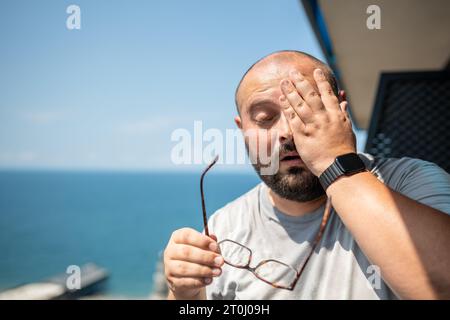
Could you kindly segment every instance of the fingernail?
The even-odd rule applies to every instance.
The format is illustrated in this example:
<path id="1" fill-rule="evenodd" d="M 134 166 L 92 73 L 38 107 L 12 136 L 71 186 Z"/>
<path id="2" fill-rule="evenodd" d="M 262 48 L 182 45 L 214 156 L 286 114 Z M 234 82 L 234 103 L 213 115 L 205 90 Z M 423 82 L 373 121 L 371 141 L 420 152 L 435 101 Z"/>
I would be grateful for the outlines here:
<path id="1" fill-rule="evenodd" d="M 212 281 L 212 279 L 210 278 L 205 278 L 204 281 L 205 284 L 210 284 Z"/>
<path id="2" fill-rule="evenodd" d="M 320 69 L 316 69 L 317 71 L 317 75 L 321 78 L 325 77 L 324 76 L 323 71 Z"/>
<path id="3" fill-rule="evenodd" d="M 218 248 L 216 243 L 215 242 L 211 242 L 209 245 L 209 249 L 212 251 L 217 251 L 217 247 Z"/>
<path id="4" fill-rule="evenodd" d="M 214 260 L 214 264 L 218 266 L 221 266 L 223 262 L 223 258 L 221 256 L 217 256 Z"/>
<path id="5" fill-rule="evenodd" d="M 220 275 L 221 271 L 222 270 L 218 268 L 214 268 L 212 271 L 213 275 L 217 276 Z"/>

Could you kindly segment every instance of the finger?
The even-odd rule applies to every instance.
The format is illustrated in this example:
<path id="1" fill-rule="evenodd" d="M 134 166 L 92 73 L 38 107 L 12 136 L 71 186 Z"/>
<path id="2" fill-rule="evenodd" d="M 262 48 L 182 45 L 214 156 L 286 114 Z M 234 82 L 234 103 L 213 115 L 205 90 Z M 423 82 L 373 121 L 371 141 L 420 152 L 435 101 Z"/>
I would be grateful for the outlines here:
<path id="1" fill-rule="evenodd" d="M 188 228 L 184 228 L 175 231 L 172 235 L 172 239 L 175 243 L 180 244 L 185 244 L 212 251 L 218 251 L 218 246 L 216 241 L 205 235 L 193 229 Z"/>
<path id="2" fill-rule="evenodd" d="M 339 102 L 330 84 L 327 80 L 322 70 L 320 69 L 315 69 L 314 72 L 314 78 L 319 89 L 321 96 L 322 101 L 326 109 L 331 111 L 332 110 L 336 111 L 336 110 L 340 111 Z"/>
<path id="3" fill-rule="evenodd" d="M 346 94 L 344 90 L 340 90 L 339 93 L 339 101 L 343 102 L 347 100 L 346 98 Z"/>
<path id="4" fill-rule="evenodd" d="M 345 114 L 348 119 L 350 119 L 350 116 L 348 110 L 348 103 L 346 98 L 346 94 L 344 90 L 340 90 L 339 93 L 340 108 L 344 114 Z"/>
<path id="5" fill-rule="evenodd" d="M 208 278 L 182 277 L 172 277 L 168 280 L 169 284 L 169 287 L 173 290 L 171 291 L 175 291 L 178 289 L 192 289 L 201 288 L 211 283 L 212 282 L 212 278 Z"/>
<path id="6" fill-rule="evenodd" d="M 291 72 L 291 79 L 296 89 L 308 106 L 314 111 L 324 110 L 325 109 L 323 105 L 322 101 L 318 93 L 315 89 L 310 83 L 301 73 L 296 70 Z"/>
<path id="7" fill-rule="evenodd" d="M 301 119 L 305 124 L 313 121 L 313 111 L 302 98 L 299 94 L 294 86 L 290 80 L 286 79 L 281 81 L 281 89 L 288 102 L 295 112 Z M 291 115 L 288 119 L 295 119 Z"/>
<path id="8" fill-rule="evenodd" d="M 340 103 L 340 109 L 347 115 L 348 115 L 348 111 L 347 113 L 348 107 L 348 102 L 346 101 L 344 101 Z"/>
<path id="9" fill-rule="evenodd" d="M 220 268 L 213 268 L 189 262 L 178 260 L 170 260 L 167 262 L 168 272 L 169 276 L 180 277 L 198 277 L 209 278 L 219 276 L 222 272 Z"/>
<path id="10" fill-rule="evenodd" d="M 220 254 L 221 254 L 220 245 L 219 247 L 217 236 L 213 234 L 210 234 L 210 236 L 213 240 L 217 242 L 217 246 L 218 246 L 217 250 L 212 250 L 214 251 Z"/>
<path id="11" fill-rule="evenodd" d="M 203 250 L 193 246 L 181 244 L 176 244 L 176 247 L 171 251 L 169 259 L 174 260 L 181 260 L 202 265 L 214 267 L 219 267 L 223 265 L 224 259 L 220 255 L 207 250 Z"/>
<path id="12" fill-rule="evenodd" d="M 281 95 L 279 99 L 280 104 L 282 109 L 285 116 L 288 121 L 291 131 L 296 131 L 303 132 L 305 125 L 301 119 L 292 107 L 285 96 Z"/>

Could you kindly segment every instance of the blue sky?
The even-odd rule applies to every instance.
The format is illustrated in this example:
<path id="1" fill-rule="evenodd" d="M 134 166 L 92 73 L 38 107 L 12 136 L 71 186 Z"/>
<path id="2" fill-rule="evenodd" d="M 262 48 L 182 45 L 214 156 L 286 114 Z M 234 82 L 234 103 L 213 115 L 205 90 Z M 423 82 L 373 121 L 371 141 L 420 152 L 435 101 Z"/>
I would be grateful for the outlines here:
<path id="1" fill-rule="evenodd" d="M 27 1 L 10 0 L 1 2 L 0 19 L 0 168 L 144 170 L 181 169 L 171 164 L 170 152 L 175 143 L 170 140 L 171 133 L 179 127 L 193 131 L 194 120 L 202 120 L 204 129 L 215 128 L 222 130 L 235 127 L 233 120 L 235 115 L 234 96 L 235 87 L 243 73 L 256 60 L 273 51 L 284 49 L 295 49 L 308 52 L 323 60 L 323 56 L 299 1 L 295 0 L 165 1 Z M 66 29 L 67 8 L 71 3 L 81 7 L 81 30 Z"/>

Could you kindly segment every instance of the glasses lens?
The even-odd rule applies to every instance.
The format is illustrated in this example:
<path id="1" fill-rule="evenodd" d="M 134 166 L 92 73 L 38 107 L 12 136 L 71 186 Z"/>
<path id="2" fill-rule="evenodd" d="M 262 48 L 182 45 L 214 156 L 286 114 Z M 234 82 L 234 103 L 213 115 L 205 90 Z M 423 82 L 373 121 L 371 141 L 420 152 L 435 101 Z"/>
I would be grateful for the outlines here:
<path id="1" fill-rule="evenodd" d="M 261 278 L 275 285 L 285 288 L 287 288 L 291 286 L 295 280 L 297 273 L 293 268 L 286 265 L 280 262 L 272 260 L 270 260 L 261 264 L 256 268 L 255 273 Z"/>
<path id="2" fill-rule="evenodd" d="M 251 255 L 251 251 L 247 248 L 233 241 L 229 240 L 224 240 L 219 242 L 219 246 L 222 256 L 226 262 L 234 266 L 239 267 L 247 267 L 249 264 Z"/>

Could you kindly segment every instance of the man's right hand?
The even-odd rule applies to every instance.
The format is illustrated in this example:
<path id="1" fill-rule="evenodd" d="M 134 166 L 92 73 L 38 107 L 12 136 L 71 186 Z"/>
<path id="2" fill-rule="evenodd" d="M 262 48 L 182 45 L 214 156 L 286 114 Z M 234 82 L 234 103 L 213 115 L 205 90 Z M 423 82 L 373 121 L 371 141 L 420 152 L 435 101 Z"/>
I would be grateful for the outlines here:
<path id="1" fill-rule="evenodd" d="M 171 293 L 175 299 L 199 299 L 204 298 L 204 287 L 212 282 L 212 278 L 221 275 L 221 267 L 224 261 L 220 254 L 217 242 L 217 238 L 213 235 L 207 236 L 193 229 L 187 228 L 182 228 L 173 232 L 164 252 L 164 258 L 165 274 Z"/>

